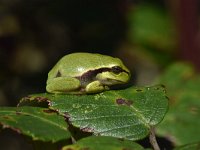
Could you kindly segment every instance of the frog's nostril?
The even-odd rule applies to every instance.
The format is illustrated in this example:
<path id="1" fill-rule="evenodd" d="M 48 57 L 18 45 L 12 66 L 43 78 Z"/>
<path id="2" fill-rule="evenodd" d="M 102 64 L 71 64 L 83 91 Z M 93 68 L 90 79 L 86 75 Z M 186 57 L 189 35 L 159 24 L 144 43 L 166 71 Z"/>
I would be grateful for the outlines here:
<path id="1" fill-rule="evenodd" d="M 57 75 L 56 73 L 56 77 L 61 77 L 61 73 L 58 69 Z"/>

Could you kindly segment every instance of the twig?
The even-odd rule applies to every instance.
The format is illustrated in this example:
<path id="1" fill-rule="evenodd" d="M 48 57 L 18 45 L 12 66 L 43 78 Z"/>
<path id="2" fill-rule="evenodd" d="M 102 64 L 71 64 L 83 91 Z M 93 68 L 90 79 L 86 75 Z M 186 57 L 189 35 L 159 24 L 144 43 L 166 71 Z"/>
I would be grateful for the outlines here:
<path id="1" fill-rule="evenodd" d="M 71 140 L 74 145 L 76 143 L 76 139 L 72 136 L 71 135 Z"/>
<path id="2" fill-rule="evenodd" d="M 152 127 L 150 128 L 150 132 L 149 139 L 151 144 L 154 150 L 160 150 L 160 148 L 156 140 L 155 131 L 154 127 Z"/>

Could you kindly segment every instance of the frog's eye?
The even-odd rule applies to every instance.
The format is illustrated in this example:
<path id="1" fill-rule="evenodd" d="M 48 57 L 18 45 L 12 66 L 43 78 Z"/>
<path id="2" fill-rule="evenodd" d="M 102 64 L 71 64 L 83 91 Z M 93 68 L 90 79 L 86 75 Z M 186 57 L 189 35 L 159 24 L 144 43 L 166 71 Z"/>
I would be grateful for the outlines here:
<path id="1" fill-rule="evenodd" d="M 123 72 L 122 68 L 119 67 L 119 66 L 115 66 L 111 68 L 112 72 L 116 74 L 118 74 L 122 72 Z"/>

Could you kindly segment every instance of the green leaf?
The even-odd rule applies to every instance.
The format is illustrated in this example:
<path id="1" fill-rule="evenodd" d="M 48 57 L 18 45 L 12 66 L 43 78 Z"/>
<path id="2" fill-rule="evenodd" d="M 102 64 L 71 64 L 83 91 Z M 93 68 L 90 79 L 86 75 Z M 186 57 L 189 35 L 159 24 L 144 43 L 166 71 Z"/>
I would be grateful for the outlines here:
<path id="1" fill-rule="evenodd" d="M 174 149 L 175 150 L 199 150 L 200 148 L 200 142 L 196 143 L 194 143 L 181 146 Z"/>
<path id="2" fill-rule="evenodd" d="M 181 63 L 176 63 L 168 68 L 164 74 L 160 78 L 160 82 L 166 85 L 167 93 L 169 93 L 170 103 L 169 111 L 163 121 L 158 127 L 157 133 L 162 136 L 170 137 L 175 145 L 181 145 L 189 143 L 198 142 L 200 139 L 200 118 L 199 120 L 200 112 L 200 91 L 199 93 L 200 85 L 200 76 L 195 73 L 193 68 L 189 65 Z"/>
<path id="3" fill-rule="evenodd" d="M 163 84 L 167 87 L 167 94 L 171 96 L 178 95 L 180 91 L 182 93 L 183 88 L 185 88 L 188 83 L 189 80 L 189 83 L 194 76 L 194 69 L 191 65 L 184 63 L 178 62 L 176 63 L 175 63 L 166 69 L 166 71 L 160 76 L 158 81 L 156 82 Z M 194 83 L 193 87 L 195 85 Z"/>
<path id="4" fill-rule="evenodd" d="M 152 47 L 168 51 L 170 51 L 174 49 L 176 40 L 174 34 L 175 36 L 175 27 L 174 27 L 170 17 L 167 12 L 163 9 L 154 5 L 147 3 L 148 4 L 144 4 L 136 5 L 132 11 L 129 11 L 128 17 L 129 25 L 129 40 L 133 41 L 134 43 L 138 43 L 144 45 L 148 45 Z"/>
<path id="5" fill-rule="evenodd" d="M 141 3 L 134 5 L 133 9 L 129 9 L 127 17 L 128 21 L 129 28 L 127 33 L 128 39 L 129 41 L 133 43 L 134 47 L 132 53 L 132 54 L 136 55 L 137 59 L 140 59 L 140 61 L 148 63 L 153 63 L 157 62 L 156 66 L 157 65 L 161 66 L 165 66 L 174 60 L 174 54 L 177 46 L 176 46 L 178 42 L 177 41 L 176 34 L 177 32 L 173 22 L 171 21 L 173 20 L 167 11 L 167 9 L 161 8 L 161 7 L 154 4 L 150 1 L 145 1 L 145 3 Z"/>
<path id="6" fill-rule="evenodd" d="M 56 142 L 62 140 L 70 138 L 70 135 L 67 129 L 67 124 L 62 116 L 58 116 L 56 113 L 51 110 L 42 108 L 32 107 L 20 107 L 16 108 L 12 107 L 1 107 L 0 110 L 0 124 L 1 124 L 3 128 L 8 128 L 13 129 L 13 130 L 26 135 L 32 137 L 33 140 L 36 140 Z"/>
<path id="7" fill-rule="evenodd" d="M 81 150 L 85 149 L 94 150 L 128 150 L 144 150 L 144 148 L 138 144 L 130 141 L 115 139 L 117 138 L 110 137 L 96 136 L 98 137 L 91 136 L 90 137 L 82 139 L 75 144 L 66 146 L 61 149 L 64 150 Z"/>
<path id="8" fill-rule="evenodd" d="M 95 135 L 110 136 L 132 140 L 136 140 L 141 139 L 145 137 L 149 134 L 149 130 L 151 126 L 157 125 L 163 118 L 167 110 L 168 106 L 168 100 L 166 97 L 164 89 L 162 86 L 154 86 L 150 87 L 139 87 L 137 88 L 133 87 L 123 90 L 119 90 L 107 91 L 99 94 L 87 95 L 69 95 L 47 94 L 48 93 L 33 95 L 20 101 L 20 105 L 28 104 L 28 100 L 33 101 L 48 101 L 50 108 L 57 111 L 62 115 L 68 118 L 68 122 L 74 126 L 79 128 L 85 132 L 91 132 Z"/>

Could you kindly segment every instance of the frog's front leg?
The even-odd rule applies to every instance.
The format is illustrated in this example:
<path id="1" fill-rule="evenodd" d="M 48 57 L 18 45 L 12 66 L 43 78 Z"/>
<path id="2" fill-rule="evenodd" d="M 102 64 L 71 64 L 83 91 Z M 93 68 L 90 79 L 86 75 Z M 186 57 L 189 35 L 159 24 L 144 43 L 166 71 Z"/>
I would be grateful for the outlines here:
<path id="1" fill-rule="evenodd" d="M 106 90 L 110 89 L 109 88 L 108 86 L 102 85 L 102 83 L 101 82 L 97 80 L 98 81 L 94 81 L 87 85 L 85 89 L 86 93 L 95 93 L 100 92 Z"/>
<path id="2" fill-rule="evenodd" d="M 56 77 L 58 78 L 54 78 L 48 81 L 47 84 L 46 88 L 47 92 L 52 93 L 67 93 L 73 91 L 74 91 L 79 88 L 80 88 L 81 84 L 80 86 L 80 81 L 78 79 L 70 77 Z"/>

